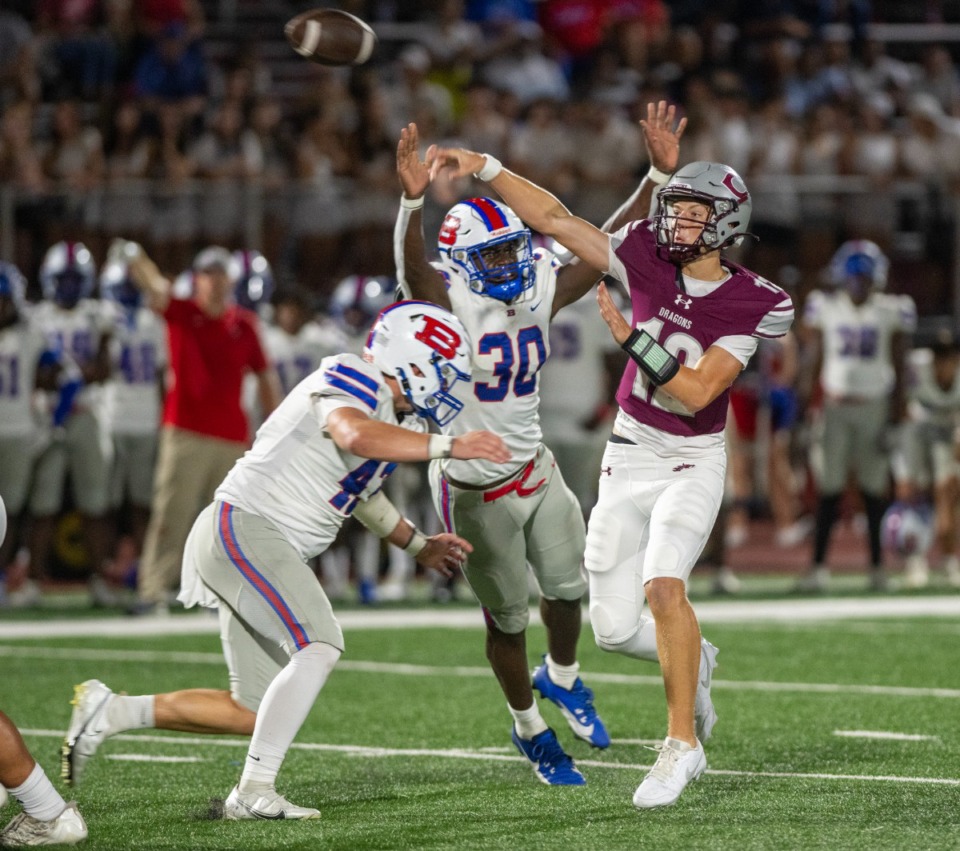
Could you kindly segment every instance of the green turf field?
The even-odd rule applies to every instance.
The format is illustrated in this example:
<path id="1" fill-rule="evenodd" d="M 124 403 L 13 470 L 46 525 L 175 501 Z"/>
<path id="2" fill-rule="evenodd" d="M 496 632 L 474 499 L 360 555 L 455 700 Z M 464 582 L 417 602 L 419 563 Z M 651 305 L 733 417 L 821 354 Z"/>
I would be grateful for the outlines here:
<path id="1" fill-rule="evenodd" d="M 589 780 L 585 788 L 543 787 L 510 745 L 508 712 L 483 657 L 482 631 L 478 628 L 345 629 L 348 650 L 322 694 L 285 763 L 277 787 L 294 802 L 321 808 L 321 821 L 301 823 L 231 823 L 215 820 L 216 804 L 236 782 L 246 750 L 243 740 L 148 732 L 110 739 L 89 766 L 82 786 L 74 792 L 90 828 L 90 849 L 709 849 L 960 849 L 960 623 L 950 618 L 865 617 L 812 623 L 705 623 L 704 632 L 721 649 L 713 692 L 720 720 L 707 747 L 709 771 L 687 790 L 676 807 L 640 813 L 631 808 L 631 794 L 656 756 L 644 746 L 664 735 L 664 701 L 657 667 L 599 653 L 584 625 L 582 668 L 615 743 L 606 753 L 593 751 L 573 736 L 552 704 L 541 709 Z M 226 679 L 215 634 L 134 638 L 69 637 L 26 641 L 0 639 L 0 706 L 25 730 L 28 744 L 52 777 L 57 773 L 57 755 L 74 682 L 96 676 L 115 689 L 137 694 L 198 686 L 223 687 Z M 543 630 L 535 625 L 528 636 L 531 664 L 542 653 Z M 18 805 L 10 803 L 0 815 L 0 824 L 12 818 Z"/>

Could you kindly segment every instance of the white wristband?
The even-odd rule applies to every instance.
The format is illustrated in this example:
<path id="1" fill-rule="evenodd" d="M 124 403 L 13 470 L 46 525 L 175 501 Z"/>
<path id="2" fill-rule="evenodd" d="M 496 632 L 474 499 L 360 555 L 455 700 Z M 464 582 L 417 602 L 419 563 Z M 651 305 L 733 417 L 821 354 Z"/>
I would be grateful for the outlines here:
<path id="1" fill-rule="evenodd" d="M 488 182 L 496 178 L 503 171 L 503 166 L 501 162 L 490 154 L 484 154 L 485 160 L 483 167 L 478 172 L 474 173 L 474 177 L 484 182 Z"/>
<path id="2" fill-rule="evenodd" d="M 670 179 L 673 176 L 660 170 L 651 165 L 646 177 L 659 186 L 665 185 Z"/>
<path id="3" fill-rule="evenodd" d="M 403 551 L 415 558 L 421 553 L 428 543 L 428 538 L 415 526 L 411 523 L 413 528 L 413 532 L 410 540 L 404 548 L 403 546 Z"/>
<path id="4" fill-rule="evenodd" d="M 452 457 L 454 437 L 435 434 L 431 434 L 428 439 L 428 459 L 439 459 Z"/>
<path id="5" fill-rule="evenodd" d="M 405 209 L 412 210 L 421 209 L 424 205 L 424 196 L 420 196 L 417 198 L 409 199 L 404 194 L 401 198 L 401 207 Z"/>

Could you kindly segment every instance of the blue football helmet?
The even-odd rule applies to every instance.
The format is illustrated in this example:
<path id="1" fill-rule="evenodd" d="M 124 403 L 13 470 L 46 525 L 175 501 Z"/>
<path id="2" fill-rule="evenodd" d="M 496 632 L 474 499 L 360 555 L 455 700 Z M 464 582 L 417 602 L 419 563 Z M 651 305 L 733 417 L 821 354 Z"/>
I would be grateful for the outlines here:
<path id="1" fill-rule="evenodd" d="M 261 252 L 250 250 L 240 250 L 233 253 L 236 280 L 234 293 L 236 302 L 243 307 L 258 312 L 268 305 L 275 288 L 274 276 L 270 264 Z"/>
<path id="2" fill-rule="evenodd" d="M 350 275 L 340 281 L 335 288 L 328 303 L 328 313 L 347 334 L 354 335 L 361 331 L 365 332 L 373 321 L 383 309 L 395 301 L 396 280 L 385 276 Z"/>
<path id="3" fill-rule="evenodd" d="M 5 261 L 0 261 L 0 296 L 10 299 L 18 308 L 24 303 L 26 296 L 26 280 L 16 265 Z"/>
<path id="4" fill-rule="evenodd" d="M 101 297 L 114 302 L 121 306 L 127 313 L 133 313 L 142 305 L 143 299 L 142 292 L 134 283 L 130 277 L 128 265 L 122 261 L 114 260 L 108 260 L 101 271 L 99 282 Z"/>
<path id="5" fill-rule="evenodd" d="M 882 291 L 886 286 L 889 269 L 889 261 L 883 252 L 874 242 L 867 240 L 851 240 L 842 244 L 833 255 L 828 268 L 828 277 L 833 284 L 847 291 L 854 300 L 864 299 L 871 291 Z"/>
<path id="6" fill-rule="evenodd" d="M 470 198 L 456 205 L 446 214 L 438 236 L 438 249 L 443 258 L 459 268 L 466 274 L 469 287 L 473 292 L 505 302 L 511 302 L 535 284 L 535 272 L 531 234 L 512 210 L 504 204 L 485 197 Z"/>
<path id="7" fill-rule="evenodd" d="M 73 308 L 81 299 L 90 297 L 93 292 L 96 276 L 96 269 L 91 253 L 82 242 L 60 241 L 49 248 L 41 265 L 39 277 L 44 298 L 68 309 Z"/>

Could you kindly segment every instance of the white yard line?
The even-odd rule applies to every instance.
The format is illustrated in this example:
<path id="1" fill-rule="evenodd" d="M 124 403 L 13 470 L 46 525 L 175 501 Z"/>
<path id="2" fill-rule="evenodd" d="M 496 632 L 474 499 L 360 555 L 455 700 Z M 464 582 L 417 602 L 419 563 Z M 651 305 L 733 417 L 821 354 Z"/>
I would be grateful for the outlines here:
<path id="1" fill-rule="evenodd" d="M 290 749 L 307 751 L 340 753 L 350 756 L 373 758 L 396 757 L 420 757 L 509 762 L 521 762 L 523 757 L 468 749 L 385 748 L 354 745 L 340 745 L 294 742 Z M 759 777 L 810 780 L 826 780 L 893 783 L 960 787 L 960 779 L 899 776 L 889 775 L 851 775 L 816 773 L 748 771 L 708 768 L 706 773 L 721 776 Z M 121 734 L 111 737 L 113 741 L 135 742 L 146 744 L 179 745 L 248 748 L 249 739 L 227 739 L 215 737 L 167 736 Z M 653 764 L 616 763 L 597 760 L 577 760 L 577 765 L 584 766 L 642 772 L 649 771 Z M 23 729 L 24 736 L 62 738 L 63 730 Z"/>
<path id="2" fill-rule="evenodd" d="M 221 666 L 225 664 L 221 654 L 202 652 L 99 649 L 93 648 L 53 648 L 8 644 L 0 646 L 0 658 L 26 658 L 79 661 L 143 663 L 156 662 Z M 960 689 L 851 684 L 754 681 L 731 681 L 713 678 L 712 689 L 739 691 L 815 693 L 954 699 L 960 699 Z M 491 675 L 489 668 L 477 666 L 442 666 L 341 659 L 336 666 L 336 671 L 396 676 L 487 678 Z M 663 687 L 660 674 L 636 675 L 590 672 L 583 675 L 593 683 L 599 682 L 618 685 Z"/>
<path id="3" fill-rule="evenodd" d="M 843 730 L 834 730 L 833 735 L 840 737 L 882 740 L 901 741 L 927 741 L 940 742 L 940 737 L 933 735 L 913 734 L 885 731 Z"/>
<path id="4" fill-rule="evenodd" d="M 704 601 L 694 604 L 700 623 L 743 623 L 764 622 L 789 623 L 891 617 L 960 617 L 960 594 L 948 596 L 833 598 L 760 601 Z M 207 611 L 194 614 L 159 617 L 67 618 L 36 621 L 0 621 L 0 639 L 73 637 L 77 636 L 122 637 L 218 633 L 219 619 Z M 393 629 L 422 627 L 483 628 L 482 614 L 478 608 L 365 609 L 337 612 L 337 618 L 346 632 L 352 629 Z M 538 608 L 531 607 L 531 622 L 540 623 Z"/>

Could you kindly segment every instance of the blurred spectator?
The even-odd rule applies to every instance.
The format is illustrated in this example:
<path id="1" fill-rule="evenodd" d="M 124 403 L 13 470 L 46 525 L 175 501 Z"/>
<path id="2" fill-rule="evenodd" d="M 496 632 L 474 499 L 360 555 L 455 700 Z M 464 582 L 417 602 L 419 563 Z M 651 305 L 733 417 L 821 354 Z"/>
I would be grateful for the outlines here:
<path id="1" fill-rule="evenodd" d="M 275 98 L 263 97 L 254 102 L 250 112 L 250 129 L 256 137 L 260 147 L 263 163 L 258 182 L 263 192 L 262 209 L 262 243 L 265 255 L 278 258 L 286 256 L 291 218 L 288 190 L 289 182 L 293 172 L 292 166 L 294 141 L 284 118 L 282 108 Z"/>
<path id="2" fill-rule="evenodd" d="M 947 48 L 942 45 L 931 45 L 924 52 L 922 60 L 922 75 L 915 85 L 915 91 L 933 96 L 944 113 L 955 118 L 960 117 L 960 78 L 955 65 Z"/>
<path id="3" fill-rule="evenodd" d="M 22 16 L 12 11 L 2 10 L 0 14 L 0 112 L 19 99 L 34 101 L 40 96 L 40 83 L 36 65 L 36 46 L 30 25 Z"/>
<path id="4" fill-rule="evenodd" d="M 136 245 L 127 255 L 132 279 L 146 293 L 151 307 L 167 320 L 170 367 L 170 387 L 165 400 L 151 516 L 138 575 L 138 612 L 148 612 L 167 605 L 168 593 L 179 584 L 181 558 L 188 533 L 194 521 L 228 471 L 249 445 L 249 426 L 240 403 L 243 375 L 249 371 L 258 376 L 262 412 L 267 417 L 279 402 L 278 382 L 263 353 L 255 314 L 233 304 L 232 260 L 228 251 L 214 246 L 199 253 L 192 266 L 194 293 L 188 300 L 173 297 L 171 283 Z"/>
<path id="5" fill-rule="evenodd" d="M 294 193 L 293 232 L 297 244 L 298 278 L 308 283 L 320 295 L 326 295 L 335 281 L 342 262 L 343 238 L 349 225 L 342 200 L 347 194 L 341 190 L 351 167 L 350 155 L 338 132 L 335 111 L 322 105 L 309 117 L 297 144 Z"/>
<path id="6" fill-rule="evenodd" d="M 83 122 L 79 103 L 73 99 L 58 102 L 54 110 L 51 138 L 39 146 L 45 175 L 53 181 L 62 197 L 64 214 L 72 236 L 81 237 L 89 241 L 98 228 L 100 217 L 100 206 L 104 167 L 102 135 L 98 129 Z"/>
<path id="7" fill-rule="evenodd" d="M 419 44 L 410 44 L 401 51 L 394 69 L 395 73 L 393 80 L 386 83 L 387 101 L 390 109 L 389 132 L 392 138 L 398 138 L 402 128 L 412 121 L 427 129 L 423 134 L 426 138 L 435 139 L 447 133 L 453 124 L 453 101 L 450 92 L 444 87 L 429 80 L 428 75 L 432 65 L 429 52 Z"/>
<path id="8" fill-rule="evenodd" d="M 483 79 L 494 88 L 511 92 L 522 106 L 542 98 L 565 100 L 569 94 L 569 85 L 560 65 L 544 53 L 542 30 L 536 24 L 525 24 L 517 28 L 519 42 L 513 50 L 494 57 L 484 66 Z"/>
<path id="9" fill-rule="evenodd" d="M 499 158 L 505 157 L 508 144 L 508 136 L 514 129 L 503 114 L 497 108 L 497 93 L 492 87 L 481 81 L 475 81 L 465 91 L 465 111 L 460 123 L 459 137 L 469 149 L 488 152 Z"/>
<path id="10" fill-rule="evenodd" d="M 605 21 L 604 4 L 591 0 L 546 0 L 539 7 L 539 22 L 543 29 L 547 54 L 556 58 L 563 66 L 566 75 L 574 89 L 582 89 L 589 79 L 596 53 L 603 43 L 605 36 L 604 25 Z"/>
<path id="11" fill-rule="evenodd" d="M 204 187 L 200 195 L 199 211 L 202 241 L 226 244 L 233 249 L 244 241 L 249 192 L 248 187 L 262 172 L 263 156 L 257 135 L 245 126 L 240 104 L 235 101 L 225 101 L 216 108 L 209 122 L 208 128 L 191 148 L 189 155 L 196 169 L 196 176 L 204 180 Z"/>
<path id="12" fill-rule="evenodd" d="M 135 0 L 134 5 L 138 29 L 151 39 L 161 38 L 165 30 L 172 25 L 180 26 L 188 33 L 190 38 L 201 38 L 204 31 L 204 21 L 203 8 L 200 0 Z"/>
<path id="13" fill-rule="evenodd" d="M 52 95 L 62 97 L 77 97 L 86 100 L 94 100 L 111 94 L 116 74 L 117 54 L 113 40 L 104 26 L 106 17 L 104 0 L 38 0 L 36 26 L 45 51 L 53 61 L 55 68 L 48 83 Z"/>
<path id="14" fill-rule="evenodd" d="M 178 101 L 159 104 L 155 112 L 158 127 L 148 174 L 151 179 L 152 193 L 150 211 L 150 242 L 155 253 L 165 268 L 181 269 L 189 266 L 199 228 L 199 220 L 195 186 L 192 181 L 195 171 L 195 165 L 188 152 L 189 137 L 186 112 Z"/>
<path id="15" fill-rule="evenodd" d="M 529 177 L 531 181 L 543 186 L 562 198 L 569 198 L 576 184 L 574 142 L 569 133 L 569 127 L 562 122 L 559 105 L 555 101 L 545 98 L 536 100 L 527 107 L 523 121 L 513 129 L 508 138 L 508 161 L 510 168 Z M 472 148 L 486 151 L 486 148 Z"/>
<path id="16" fill-rule="evenodd" d="M 105 180 L 102 216 L 102 227 L 105 238 L 120 233 L 138 242 L 143 242 L 148 234 L 151 219 L 148 186 L 146 182 L 153 155 L 153 146 L 146 132 L 145 122 L 139 103 L 133 100 L 126 100 L 118 104 L 114 112 L 104 140 Z"/>
<path id="17" fill-rule="evenodd" d="M 151 106 L 163 101 L 177 101 L 183 103 L 188 115 L 192 117 L 201 114 L 205 102 L 208 82 L 208 70 L 201 43 L 197 38 L 191 36 L 183 23 L 170 23 L 162 29 L 155 44 L 150 47 L 136 67 L 134 78 L 135 92 Z"/>

